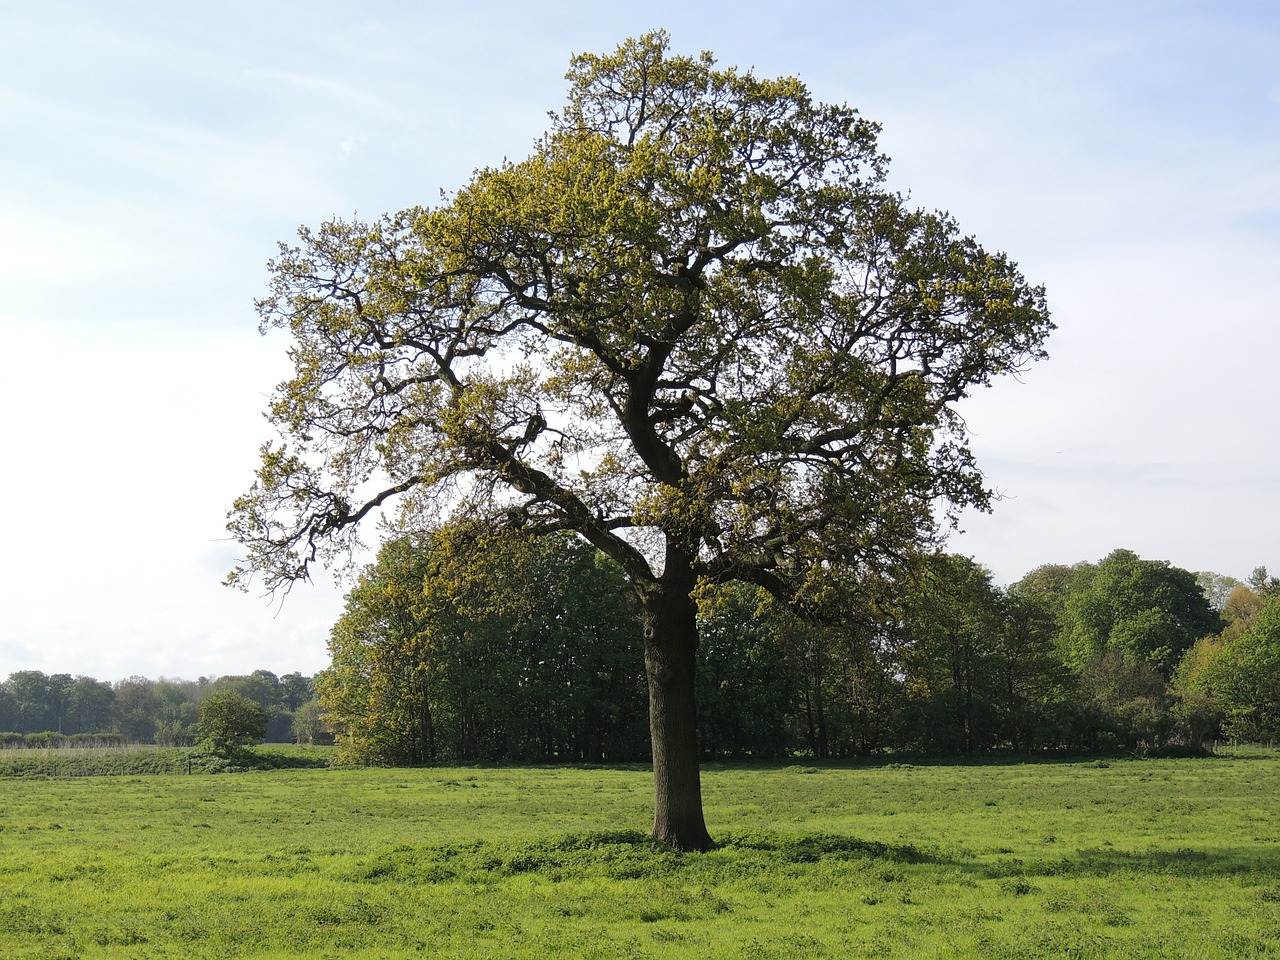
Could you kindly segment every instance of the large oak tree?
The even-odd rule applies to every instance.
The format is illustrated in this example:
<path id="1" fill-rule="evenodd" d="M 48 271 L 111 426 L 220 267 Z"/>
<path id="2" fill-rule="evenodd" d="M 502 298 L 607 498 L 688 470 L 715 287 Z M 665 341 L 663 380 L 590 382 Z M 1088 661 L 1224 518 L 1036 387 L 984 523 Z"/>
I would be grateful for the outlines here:
<path id="1" fill-rule="evenodd" d="M 264 326 L 290 329 L 295 373 L 275 393 L 269 412 L 283 442 L 264 447 L 256 483 L 233 507 L 229 527 L 249 552 L 233 581 L 261 576 L 269 589 L 287 585 L 351 548 L 359 523 L 397 500 L 400 525 L 431 524 L 448 515 L 505 523 L 535 534 L 573 530 L 620 564 L 644 635 L 655 784 L 654 835 L 684 850 L 710 846 L 702 812 L 695 724 L 696 595 L 701 585 L 740 579 L 790 601 L 819 600 L 833 578 L 882 572 L 937 536 L 936 512 L 989 504 L 954 405 L 972 390 L 1039 357 L 1050 325 L 1041 288 L 1029 286 L 1005 255 L 987 252 L 944 215 L 915 210 L 884 184 L 887 159 L 876 149 L 877 128 L 849 107 L 815 102 L 801 82 L 718 68 L 711 56 L 673 56 L 661 32 L 624 43 L 614 54 L 573 58 L 567 104 L 527 159 L 479 171 L 455 195 L 369 223 L 337 222 L 306 230 L 273 261 L 271 293 L 259 304 Z"/>

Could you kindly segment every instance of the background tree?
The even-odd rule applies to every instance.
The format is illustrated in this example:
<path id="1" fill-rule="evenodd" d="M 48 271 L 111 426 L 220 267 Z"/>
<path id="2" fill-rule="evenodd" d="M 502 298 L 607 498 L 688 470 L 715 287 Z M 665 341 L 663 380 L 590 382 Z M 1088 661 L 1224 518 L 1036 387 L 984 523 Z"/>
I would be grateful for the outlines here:
<path id="1" fill-rule="evenodd" d="M 153 742 L 159 720 L 159 710 L 156 698 L 156 682 L 146 677 L 135 675 L 114 683 L 116 718 L 116 726 L 119 732 L 133 742 L 140 743 Z"/>
<path id="2" fill-rule="evenodd" d="M 74 684 L 70 675 L 64 674 L 47 675 L 39 670 L 23 670 L 12 673 L 4 684 L 9 704 L 11 729 L 20 733 L 31 733 L 47 731 L 62 732 L 64 717 L 66 712 L 68 691 Z"/>
<path id="3" fill-rule="evenodd" d="M 1201 640 L 1190 650 L 1179 667 L 1175 687 L 1180 700 L 1180 716 L 1197 742 L 1218 732 L 1231 739 L 1251 741 L 1280 739 L 1280 596 L 1263 597 L 1242 584 L 1234 589 L 1224 607 L 1224 618 L 1229 622 L 1219 636 Z M 1266 579 L 1254 578 L 1265 588 Z"/>
<path id="4" fill-rule="evenodd" d="M 1035 603 L 1056 620 L 1061 616 L 1078 567 L 1087 565 L 1043 564 L 1030 571 L 1020 580 L 1010 587 L 1010 593 L 1022 597 Z"/>
<path id="5" fill-rule="evenodd" d="M 1108 751 L 1118 749 L 1159 748 L 1170 735 L 1173 718 L 1170 708 L 1166 678 L 1154 664 L 1146 660 L 1136 659 L 1119 649 L 1108 649 L 1084 662 L 1080 671 L 1077 698 L 1077 729 L 1083 746 L 1090 751 Z"/>
<path id="6" fill-rule="evenodd" d="M 379 551 L 376 563 L 365 570 L 347 597 L 344 612 L 332 629 L 329 641 L 331 665 L 316 681 L 323 712 L 338 725 L 338 739 L 349 759 L 361 762 L 415 764 L 438 759 L 436 725 L 432 716 L 434 675 L 427 647 L 431 625 L 421 597 L 430 559 L 425 550 L 415 550 L 408 537 L 386 542 Z"/>
<path id="7" fill-rule="evenodd" d="M 201 703 L 197 728 L 201 745 L 211 753 L 224 757 L 231 757 L 246 745 L 260 743 L 265 736 L 268 713 L 260 705 L 239 693 L 230 690 L 214 691 Z"/>
<path id="8" fill-rule="evenodd" d="M 1221 697 L 1223 690 L 1217 674 L 1221 666 L 1215 666 L 1213 681 L 1205 673 L 1206 668 L 1216 661 L 1223 648 L 1251 631 L 1257 618 L 1267 603 L 1267 599 L 1243 583 L 1236 582 L 1222 603 L 1220 613 L 1224 625 L 1220 634 L 1202 637 L 1184 654 L 1174 675 L 1173 692 L 1177 700 L 1175 711 L 1178 719 L 1192 743 L 1199 744 L 1220 733 L 1226 706 Z M 1254 580 L 1265 584 L 1265 576 Z"/>
<path id="9" fill-rule="evenodd" d="M 1196 580 L 1211 608 L 1216 611 L 1222 610 L 1228 597 L 1236 586 L 1240 585 L 1240 581 L 1233 577 L 1209 571 L 1200 571 L 1195 574 Z"/>
<path id="10" fill-rule="evenodd" d="M 902 748 L 906 745 L 900 728 L 905 706 L 905 693 L 900 666 L 895 653 L 897 647 L 889 629 L 875 616 L 862 616 L 826 630 L 826 664 L 820 690 L 826 704 L 827 750 L 834 756 L 870 755 L 891 746 Z"/>
<path id="11" fill-rule="evenodd" d="M 389 540 L 353 591 L 329 641 L 334 665 L 319 681 L 326 716 L 339 725 L 345 757 L 362 762 L 421 763 L 439 759 L 570 760 L 636 759 L 643 743 L 643 663 L 633 617 L 621 600 L 622 572 L 578 538 L 562 536 L 532 540 L 512 533 L 446 530 L 426 538 Z"/>
<path id="12" fill-rule="evenodd" d="M 315 743 L 320 738 L 325 735 L 326 726 L 323 711 L 318 700 L 310 700 L 301 704 L 292 712 L 291 731 L 295 742 L 304 745 Z M 331 743 L 333 737 L 327 737 Z"/>
<path id="13" fill-rule="evenodd" d="M 883 184 L 887 160 L 875 147 L 877 128 L 848 107 L 816 103 L 799 81 L 717 69 L 711 56 L 669 56 L 665 33 L 625 42 L 614 54 L 573 58 L 568 103 L 527 160 L 484 170 L 436 209 L 414 208 L 371 224 L 329 223 L 278 254 L 270 295 L 259 304 L 264 326 L 290 329 L 295 373 L 275 394 L 269 414 L 286 442 L 264 448 L 256 484 L 234 504 L 229 527 L 249 551 L 235 583 L 260 573 L 270 589 L 307 577 L 310 564 L 348 554 L 360 521 L 399 497 L 401 525 L 437 526 L 443 513 L 522 527 L 533 534 L 574 530 L 620 566 L 642 627 L 655 787 L 654 835 L 684 850 L 710 846 L 701 806 L 695 702 L 698 585 L 745 581 L 800 603 L 836 571 L 887 569 L 936 536 L 935 505 L 987 507 L 989 500 L 953 406 L 973 389 L 1038 358 L 1050 327 L 1041 289 L 1030 287 L 1007 257 L 985 251 L 945 216 L 914 210 Z"/>
<path id="14" fill-rule="evenodd" d="M 997 675 L 995 700 L 1002 740 L 1015 751 L 1030 752 L 1036 749 L 1063 745 L 1069 738 L 1069 707 L 1073 684 L 1070 673 L 1057 654 L 1057 623 L 1049 608 L 1033 595 L 1011 591 L 1002 593 L 998 603 L 998 628 L 992 646 L 993 665 Z"/>
<path id="15" fill-rule="evenodd" d="M 997 738 L 995 706 L 998 700 L 999 671 L 994 653 L 994 640 L 1000 631 L 1000 596 L 992 582 L 990 573 L 967 557 L 940 553 L 926 558 L 903 603 L 901 662 L 904 670 L 910 714 L 918 725 L 916 746 L 927 751 L 969 754 L 992 745 Z"/>
<path id="16" fill-rule="evenodd" d="M 1221 615 L 1224 622 L 1223 636 L 1229 639 L 1250 629 L 1254 621 L 1266 603 L 1266 597 L 1245 584 L 1237 584 L 1227 596 L 1221 609 Z"/>
<path id="17" fill-rule="evenodd" d="M 258 669 L 247 675 L 230 675 L 219 677 L 211 686 L 212 691 L 230 690 L 241 694 L 259 705 L 266 712 L 268 719 L 265 737 L 270 742 L 289 742 L 292 738 L 291 725 L 293 712 L 284 704 L 285 689 L 279 677 L 271 671 Z"/>
<path id="18" fill-rule="evenodd" d="M 1261 565 L 1254 568 L 1247 581 L 1250 588 L 1257 594 L 1264 597 L 1269 597 L 1280 593 L 1280 579 L 1269 574 L 1266 566 Z"/>
<path id="19" fill-rule="evenodd" d="M 1143 560 L 1129 550 L 1115 550 L 1096 565 L 1078 564 L 1067 589 L 1062 618 L 1062 643 L 1068 659 L 1078 665 L 1109 652 L 1119 652 L 1132 661 L 1150 663 L 1168 677 L 1184 653 L 1201 637 L 1218 633 L 1223 626 L 1192 573 L 1162 561 Z"/>
<path id="20" fill-rule="evenodd" d="M 315 698 L 313 679 L 296 672 L 283 675 L 279 679 L 279 702 L 284 709 L 291 712 L 296 711 Z"/>
<path id="21" fill-rule="evenodd" d="M 70 732 L 81 733 L 106 732 L 112 730 L 115 702 L 115 692 L 109 683 L 85 676 L 78 676 L 66 692 L 66 709 Z"/>
<path id="22" fill-rule="evenodd" d="M 195 724 L 198 718 L 198 704 L 193 698 L 193 692 L 188 683 L 161 678 L 153 687 L 153 701 L 156 711 L 155 733 L 154 738 L 156 743 L 163 746 L 191 746 L 196 740 Z"/>
<path id="23" fill-rule="evenodd" d="M 803 680 L 788 661 L 785 635 L 779 630 L 778 617 L 785 616 L 765 591 L 748 585 L 736 583 L 718 589 L 713 595 L 704 597 L 699 619 L 700 655 L 698 666 L 699 739 L 704 757 L 779 757 L 789 755 L 795 746 L 791 720 Z"/>

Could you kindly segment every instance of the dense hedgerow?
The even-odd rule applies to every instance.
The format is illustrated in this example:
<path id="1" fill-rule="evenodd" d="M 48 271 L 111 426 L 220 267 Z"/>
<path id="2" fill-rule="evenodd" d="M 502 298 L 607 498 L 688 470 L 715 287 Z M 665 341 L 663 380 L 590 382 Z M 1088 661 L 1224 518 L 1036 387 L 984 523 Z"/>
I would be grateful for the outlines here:
<path id="1" fill-rule="evenodd" d="M 0 750 L 0 777 L 23 777 L 32 778 L 136 775 L 229 773 L 262 770 L 325 767 L 331 750 L 241 750 L 228 758 L 189 748 L 158 748 L 133 744 L 132 746 L 35 748 L 31 747 Z"/>

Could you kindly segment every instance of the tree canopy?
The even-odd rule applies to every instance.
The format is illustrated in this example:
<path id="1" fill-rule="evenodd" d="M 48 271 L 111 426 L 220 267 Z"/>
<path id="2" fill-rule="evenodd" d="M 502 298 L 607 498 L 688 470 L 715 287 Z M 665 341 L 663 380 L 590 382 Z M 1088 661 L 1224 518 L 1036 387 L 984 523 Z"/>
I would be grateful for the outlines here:
<path id="1" fill-rule="evenodd" d="M 833 578 L 887 570 L 940 535 L 934 512 L 990 504 L 955 405 L 970 392 L 1039 358 L 1051 327 L 1043 296 L 1005 255 L 986 251 L 945 215 L 917 210 L 884 184 L 887 160 L 876 148 L 877 127 L 849 107 L 815 102 L 801 81 L 717 68 L 712 55 L 674 56 L 661 32 L 626 42 L 615 53 L 572 58 L 568 102 L 526 159 L 484 169 L 436 207 L 414 207 L 369 223 L 335 221 L 310 230 L 273 260 L 271 293 L 258 304 L 264 325 L 291 331 L 294 375 L 277 389 L 268 411 L 284 442 L 265 445 L 256 482 L 233 506 L 229 527 L 249 551 L 233 582 L 260 575 L 268 589 L 288 585 L 353 548 L 360 522 L 397 500 L 400 527 L 436 526 L 444 516 L 511 526 L 535 535 L 572 529 L 621 566 L 643 628 L 655 775 L 655 835 L 685 849 L 711 844 L 702 817 L 693 719 L 698 585 L 748 581 L 787 601 L 818 603 Z"/>
<path id="2" fill-rule="evenodd" d="M 582 540 L 565 534 L 531 541 L 499 530 L 495 536 L 463 536 L 454 530 L 419 539 L 399 538 L 388 541 L 348 595 L 345 611 L 332 630 L 329 645 L 333 664 L 318 683 L 325 715 L 338 726 L 344 761 L 413 764 L 443 760 L 634 760 L 639 750 L 635 732 L 643 729 L 643 674 L 639 635 L 621 596 L 622 572 Z"/>
<path id="3" fill-rule="evenodd" d="M 231 690 L 213 692 L 201 702 L 197 727 L 202 745 L 211 752 L 228 758 L 243 746 L 260 743 L 265 736 L 268 717 L 267 711 L 256 702 L 241 694 Z"/>
<path id="4" fill-rule="evenodd" d="M 1079 663 L 1113 650 L 1133 661 L 1147 662 L 1169 674 L 1183 654 L 1199 639 L 1222 629 L 1221 619 L 1211 606 L 1194 574 L 1164 561 L 1143 560 L 1130 550 L 1117 549 L 1097 564 L 1081 564 L 1076 567 L 1065 598 L 1063 616 L 1063 641 L 1069 656 Z"/>

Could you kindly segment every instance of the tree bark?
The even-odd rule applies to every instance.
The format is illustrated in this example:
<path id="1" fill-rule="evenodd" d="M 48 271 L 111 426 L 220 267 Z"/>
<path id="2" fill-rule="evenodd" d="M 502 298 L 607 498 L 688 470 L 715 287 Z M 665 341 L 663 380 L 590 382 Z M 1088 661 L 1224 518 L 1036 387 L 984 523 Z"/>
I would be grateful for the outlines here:
<path id="1" fill-rule="evenodd" d="M 655 802 L 653 836 L 681 851 L 706 851 L 713 845 L 703 817 L 696 721 L 695 677 L 698 641 L 696 605 L 685 585 L 667 583 L 645 595 L 639 609 L 644 634 L 645 660 L 648 687 Z"/>

